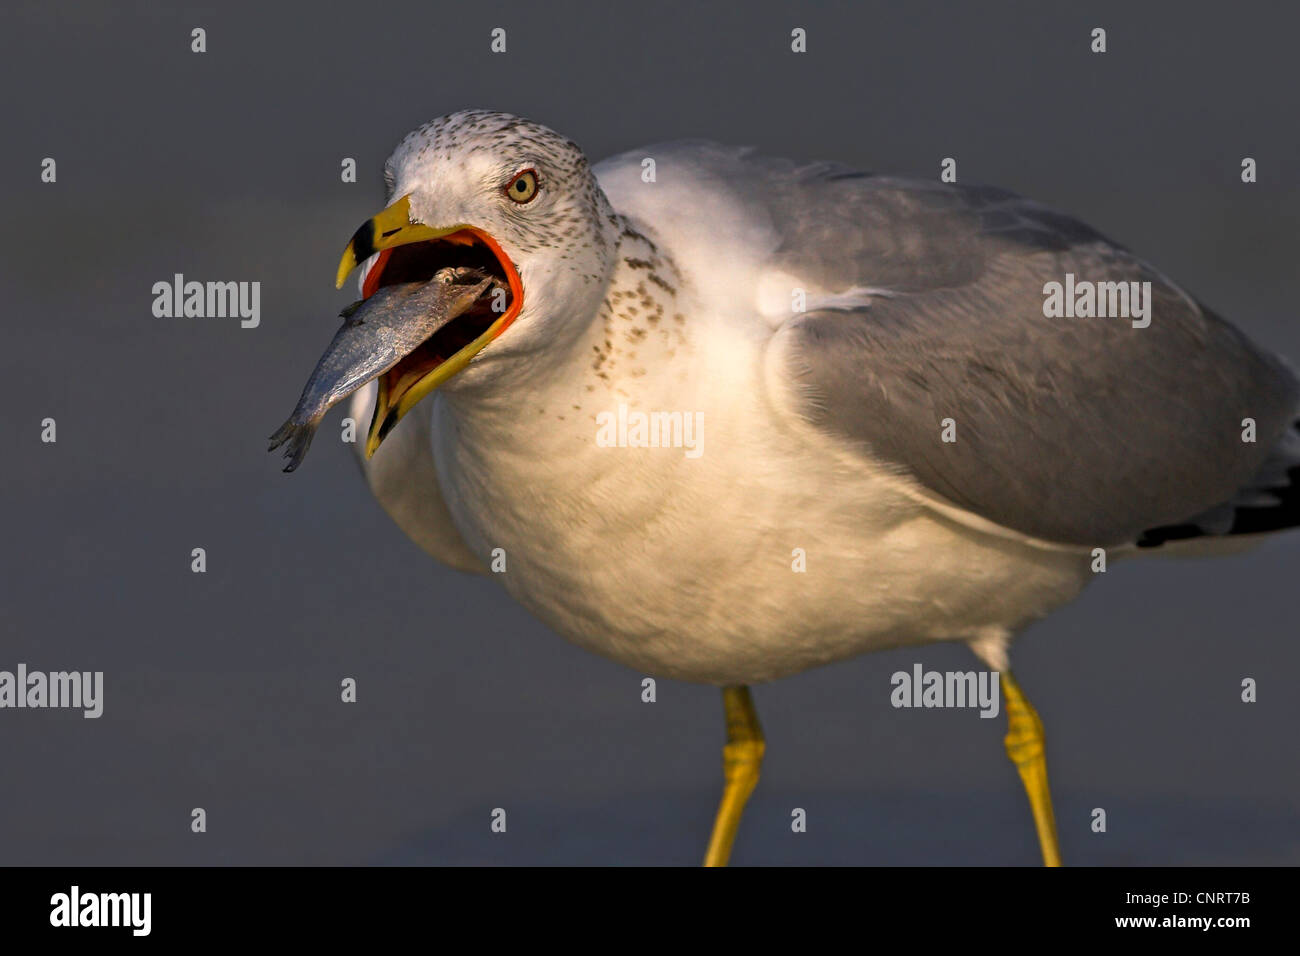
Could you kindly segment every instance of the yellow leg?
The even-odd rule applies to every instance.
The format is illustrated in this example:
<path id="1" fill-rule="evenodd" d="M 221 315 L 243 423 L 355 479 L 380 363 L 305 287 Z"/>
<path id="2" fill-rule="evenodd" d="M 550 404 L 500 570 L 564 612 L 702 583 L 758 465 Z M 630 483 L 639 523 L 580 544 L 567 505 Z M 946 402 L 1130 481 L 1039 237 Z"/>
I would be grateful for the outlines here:
<path id="1" fill-rule="evenodd" d="M 1045 865 L 1051 867 L 1062 866 L 1046 767 L 1043 726 L 1039 717 L 1009 672 L 1002 672 L 1001 687 L 1005 710 L 1008 718 L 1008 731 L 1005 741 L 1006 752 L 1017 767 L 1030 803 Z"/>
<path id="2" fill-rule="evenodd" d="M 704 863 L 706 867 L 727 866 L 744 807 L 758 780 L 765 744 L 758 718 L 748 688 L 742 685 L 722 688 L 728 740 L 723 749 L 724 789 Z"/>

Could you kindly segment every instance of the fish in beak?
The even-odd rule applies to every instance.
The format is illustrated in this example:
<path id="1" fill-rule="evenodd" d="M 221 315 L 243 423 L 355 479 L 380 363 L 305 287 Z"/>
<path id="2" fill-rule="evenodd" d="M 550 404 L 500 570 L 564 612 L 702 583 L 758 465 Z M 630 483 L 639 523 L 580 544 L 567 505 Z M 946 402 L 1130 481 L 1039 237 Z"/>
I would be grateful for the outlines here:
<path id="1" fill-rule="evenodd" d="M 378 254 L 363 283 L 363 300 L 344 310 L 345 321 L 309 379 L 292 417 L 271 437 L 271 451 L 287 443 L 285 472 L 294 470 L 305 455 L 315 431 L 327 410 L 373 379 L 378 378 L 378 393 L 366 443 L 366 458 L 371 457 L 396 424 L 418 402 L 467 366 L 472 358 L 509 327 L 523 306 L 523 289 L 517 270 L 496 241 L 483 230 L 461 224 L 439 229 L 411 221 L 408 195 L 357 228 L 340 261 L 336 283 L 339 288 L 356 265 Z"/>
<path id="2" fill-rule="evenodd" d="M 305 457 L 315 432 L 327 411 L 375 377 L 387 374 L 428 342 L 436 340 L 438 332 L 472 307 L 493 284 L 493 279 L 473 270 L 442 269 L 432 281 L 388 286 L 343 311 L 344 322 L 308 380 L 293 414 L 271 438 L 270 451 L 287 444 L 285 472 L 292 472 Z"/>

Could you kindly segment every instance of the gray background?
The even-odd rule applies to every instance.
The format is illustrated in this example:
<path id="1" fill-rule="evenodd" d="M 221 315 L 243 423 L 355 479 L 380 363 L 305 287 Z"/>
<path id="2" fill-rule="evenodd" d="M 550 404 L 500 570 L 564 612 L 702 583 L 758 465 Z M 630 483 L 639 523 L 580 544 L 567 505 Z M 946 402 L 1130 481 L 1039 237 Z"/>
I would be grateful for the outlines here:
<path id="1" fill-rule="evenodd" d="M 1271 4 L 1070 5 L 680 4 L 422 3 L 276 9 L 50 2 L 6 7 L 0 38 L 5 149 L 0 150 L 4 319 L 0 369 L 4 471 L 0 668 L 105 670 L 106 711 L 98 721 L 59 711 L 0 711 L 0 863 L 697 863 L 719 791 L 720 704 L 716 690 L 660 680 L 657 704 L 640 703 L 639 674 L 581 652 L 533 621 L 494 584 L 437 567 L 401 535 L 368 494 L 331 418 L 304 468 L 290 478 L 264 450 L 353 295 L 331 287 L 339 252 L 354 228 L 380 206 L 380 164 L 405 131 L 443 112 L 474 106 L 518 111 L 571 135 L 594 157 L 681 135 L 749 143 L 775 153 L 935 177 L 942 157 L 957 157 L 961 179 L 1009 187 L 1076 214 L 1143 255 L 1268 346 L 1300 358 L 1295 20 Z M 1295 603 L 1298 534 L 1231 559 L 1121 564 L 1017 646 L 1017 673 L 1045 720 L 1064 856 L 1076 864 L 1300 862 Z M 1032 864 L 1038 856 L 1026 803 L 1000 744 L 1005 724 L 966 712 L 892 710 L 888 675 L 918 660 L 938 669 L 974 666 L 963 647 L 881 654 L 756 689 L 770 753 L 735 851 L 735 863 Z M 262 327 L 244 331 L 235 319 L 154 319 L 150 286 L 177 271 L 192 279 L 262 281 Z M 1089 29 L 1108 27 L 1110 53 L 1089 53 Z M 491 27 L 509 29 L 509 53 L 488 53 Z M 1258 158 L 1260 183 L 1240 184 L 1243 155 Z M 1241 677 L 1259 679 L 1259 703 L 1239 702 Z M 360 183 L 339 182 L 341 157 L 358 159 Z M 809 53 L 788 52 L 793 25 L 808 29 Z M 491 808 L 508 809 L 509 833 L 489 834 Z M 338 702 L 342 677 L 359 680 L 359 703 Z M 208 53 L 189 53 L 191 27 L 208 29 Z M 1108 809 L 1109 833 L 1089 832 L 1091 808 Z M 57 158 L 58 184 L 39 183 L 43 156 Z M 58 419 L 58 444 L 38 441 L 43 417 Z M 789 833 L 793 806 L 809 811 L 808 833 Z M 190 833 L 190 808 L 208 810 L 208 833 Z M 189 572 L 194 546 L 208 549 L 208 574 Z"/>

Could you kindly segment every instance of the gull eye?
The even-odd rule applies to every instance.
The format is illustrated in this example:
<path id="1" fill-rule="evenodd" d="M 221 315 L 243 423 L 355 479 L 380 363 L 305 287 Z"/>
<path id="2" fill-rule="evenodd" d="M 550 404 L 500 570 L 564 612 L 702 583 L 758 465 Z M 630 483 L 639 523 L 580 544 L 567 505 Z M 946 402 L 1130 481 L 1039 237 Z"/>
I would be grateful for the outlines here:
<path id="1" fill-rule="evenodd" d="M 531 201 L 537 195 L 538 189 L 537 173 L 532 169 L 527 169 L 518 173 L 504 188 L 506 195 L 516 203 L 525 204 Z"/>

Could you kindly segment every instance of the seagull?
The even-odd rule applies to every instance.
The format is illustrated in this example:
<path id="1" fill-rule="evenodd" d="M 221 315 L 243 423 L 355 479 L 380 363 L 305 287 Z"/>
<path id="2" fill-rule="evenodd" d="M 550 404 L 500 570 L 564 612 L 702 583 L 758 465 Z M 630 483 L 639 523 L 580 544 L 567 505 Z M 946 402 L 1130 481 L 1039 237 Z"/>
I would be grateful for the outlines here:
<path id="1" fill-rule="evenodd" d="M 1291 370 L 1151 266 L 1080 221 L 1000 189 L 868 173 L 830 162 L 805 164 L 700 140 L 647 146 L 591 165 L 577 144 L 541 124 L 501 112 L 470 110 L 447 114 L 406 135 L 384 166 L 388 206 L 354 232 L 338 270 L 339 286 L 360 265 L 362 293 L 275 444 L 288 440 L 292 470 L 328 406 L 350 396 L 353 419 L 371 423 L 360 453 L 369 488 L 397 525 L 436 561 L 463 572 L 491 573 L 522 606 L 569 641 L 645 674 L 719 686 L 725 718 L 723 790 L 704 864 L 727 864 L 745 804 L 756 784 L 766 746 L 749 687 L 876 650 L 963 641 L 997 678 L 1009 725 L 1004 747 L 1023 781 L 1046 866 L 1061 864 L 1039 717 L 1011 673 L 1009 648 L 1019 630 L 1076 597 L 1095 575 L 1097 557 L 1224 552 L 1300 522 L 1300 389 Z"/>

